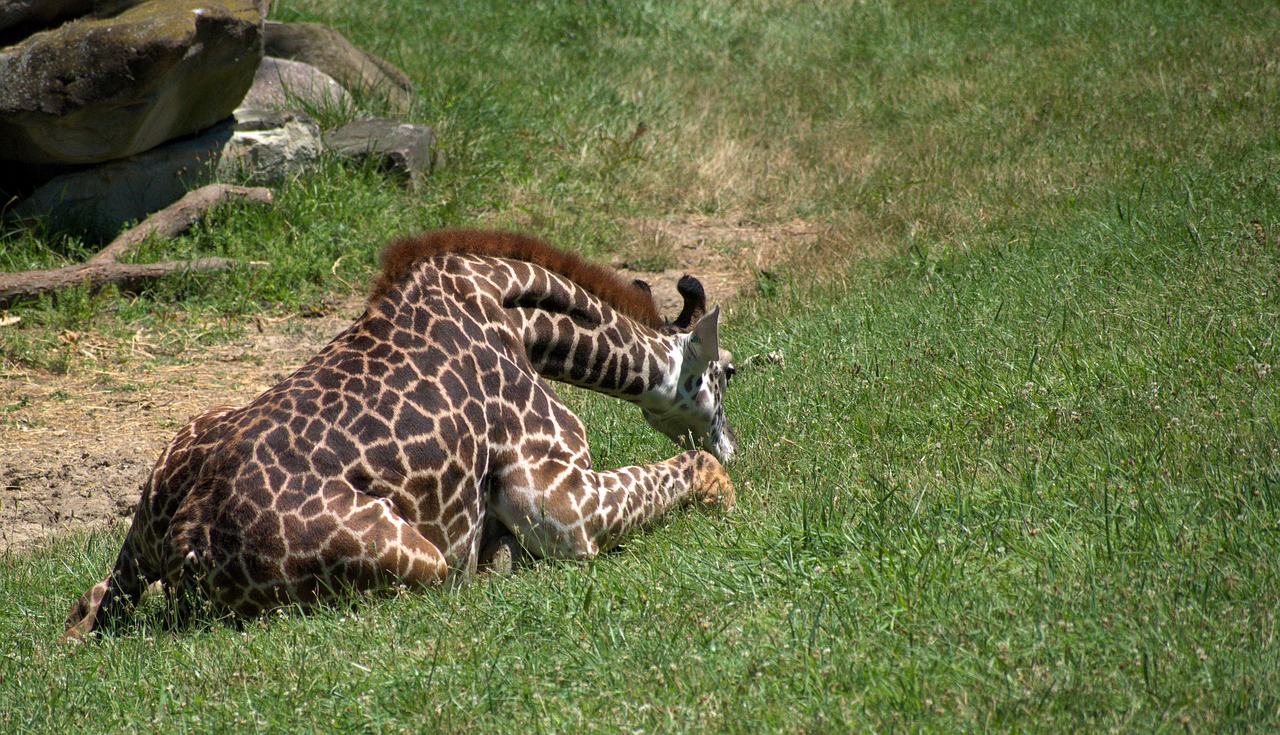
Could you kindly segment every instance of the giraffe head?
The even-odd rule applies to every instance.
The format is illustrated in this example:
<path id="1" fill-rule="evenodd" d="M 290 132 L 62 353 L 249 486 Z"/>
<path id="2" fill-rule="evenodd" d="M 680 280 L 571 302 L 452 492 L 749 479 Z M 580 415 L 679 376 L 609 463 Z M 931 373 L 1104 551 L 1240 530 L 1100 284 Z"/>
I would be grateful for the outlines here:
<path id="1" fill-rule="evenodd" d="M 681 280 L 679 290 L 685 301 L 685 308 L 672 326 L 675 332 L 672 357 L 679 367 L 673 374 L 674 384 L 664 395 L 665 400 L 659 405 L 650 405 L 642 408 L 645 419 L 654 428 L 685 448 L 700 448 L 710 452 L 720 461 L 728 461 L 737 451 L 737 439 L 725 415 L 723 399 L 728 382 L 735 373 L 730 352 L 718 348 L 718 305 L 706 313 L 701 284 L 691 277 L 686 276 Z"/>

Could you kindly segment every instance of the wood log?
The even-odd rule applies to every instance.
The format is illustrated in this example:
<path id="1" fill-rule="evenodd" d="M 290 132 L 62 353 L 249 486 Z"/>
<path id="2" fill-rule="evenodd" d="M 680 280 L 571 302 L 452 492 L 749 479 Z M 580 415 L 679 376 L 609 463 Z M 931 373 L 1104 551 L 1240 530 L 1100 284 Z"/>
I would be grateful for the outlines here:
<path id="1" fill-rule="evenodd" d="M 177 201 L 152 215 L 136 226 L 118 236 L 102 250 L 88 259 L 86 263 L 114 262 L 152 236 L 170 238 L 184 232 L 196 223 L 204 212 L 222 201 L 239 198 L 266 205 L 272 204 L 272 195 L 269 189 L 261 187 L 246 187 L 218 184 L 211 184 L 189 192 Z"/>
<path id="2" fill-rule="evenodd" d="M 206 271 L 225 270 L 238 265 L 238 261 L 226 258 L 212 257 L 185 261 L 166 261 L 142 264 L 129 264 L 112 262 L 86 263 L 53 269 L 25 271 L 18 273 L 0 273 L 0 305 L 6 305 L 15 299 L 35 296 L 79 285 L 97 288 L 107 285 L 115 285 L 125 290 L 136 290 L 146 281 L 183 270 Z"/>

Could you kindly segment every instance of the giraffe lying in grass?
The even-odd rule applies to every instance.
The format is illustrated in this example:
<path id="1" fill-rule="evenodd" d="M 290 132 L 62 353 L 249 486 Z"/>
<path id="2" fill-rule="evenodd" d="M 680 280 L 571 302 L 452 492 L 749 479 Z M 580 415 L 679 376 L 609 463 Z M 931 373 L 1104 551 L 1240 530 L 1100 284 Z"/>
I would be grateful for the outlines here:
<path id="1" fill-rule="evenodd" d="M 309 607 L 333 598 L 336 591 L 432 586 L 469 574 L 512 537 L 532 556 L 586 560 L 675 507 L 693 503 L 732 508 L 734 489 L 721 464 L 736 452 L 736 440 L 725 417 L 721 398 L 733 370 L 729 354 L 718 349 L 718 307 L 707 313 L 701 285 L 687 275 L 679 284 L 685 307 L 674 323 L 662 323 L 646 286 L 523 235 L 454 229 L 394 242 L 386 249 L 366 312 L 303 367 L 244 407 L 218 407 L 196 417 L 171 441 L 144 485 L 134 520 L 111 573 L 76 600 L 68 616 L 66 638 L 117 625 L 128 616 L 148 584 L 159 580 L 179 606 L 202 598 L 218 613 L 252 617 L 281 606 Z M 593 470 L 583 423 L 557 397 L 544 378 L 585 387 L 636 404 L 650 425 L 689 450 L 665 461 L 601 472 Z"/>

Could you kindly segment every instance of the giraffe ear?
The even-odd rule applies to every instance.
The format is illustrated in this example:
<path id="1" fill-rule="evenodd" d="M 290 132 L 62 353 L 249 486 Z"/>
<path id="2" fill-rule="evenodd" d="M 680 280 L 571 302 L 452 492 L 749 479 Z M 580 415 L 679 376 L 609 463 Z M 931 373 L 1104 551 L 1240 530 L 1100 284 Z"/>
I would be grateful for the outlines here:
<path id="1" fill-rule="evenodd" d="M 693 327 L 689 334 L 685 349 L 685 357 L 682 373 L 687 374 L 703 373 L 711 361 L 719 359 L 718 336 L 718 323 L 719 309 L 718 304 L 699 319 Z"/>

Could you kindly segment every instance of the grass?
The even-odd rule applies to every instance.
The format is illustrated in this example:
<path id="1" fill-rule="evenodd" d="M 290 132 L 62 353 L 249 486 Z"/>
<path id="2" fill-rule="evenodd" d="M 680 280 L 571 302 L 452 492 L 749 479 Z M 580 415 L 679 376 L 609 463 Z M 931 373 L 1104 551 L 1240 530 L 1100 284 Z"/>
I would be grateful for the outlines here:
<path id="1" fill-rule="evenodd" d="M 69 650 L 53 644 L 68 602 L 111 564 L 120 532 L 101 531 L 59 539 L 46 551 L 0 556 L 0 720 L 8 732 L 52 732 L 88 718 L 110 731 L 859 731 L 1267 731 L 1279 726 L 1280 410 L 1275 375 L 1280 304 L 1280 70 L 1269 56 L 1280 40 L 1280 14 L 1268 4 L 1211 5 L 1153 1 L 1112 4 L 666 4 L 388 6 L 373 12 L 324 3 L 285 4 L 281 18 L 327 21 L 406 69 L 424 92 L 414 114 L 440 128 L 452 165 L 420 191 L 388 190 L 372 173 L 335 164 L 283 188 L 272 211 L 224 210 L 175 247 L 273 261 L 269 271 L 176 279 L 135 300 L 85 293 L 22 307 L 22 329 L 1 333 L 6 363 L 53 370 L 36 352 L 61 331 L 215 315 L 233 328 L 237 316 L 298 305 L 343 288 L 330 271 L 356 281 L 387 234 L 418 227 L 481 221 L 524 225 L 591 254 L 615 253 L 635 239 L 625 221 L 680 212 L 769 222 L 801 218 L 828 227 L 818 258 L 760 278 L 758 294 L 730 305 L 724 339 L 739 358 L 780 351 L 783 363 L 756 362 L 735 380 L 728 407 L 745 445 L 732 471 L 741 505 L 728 520 L 687 513 L 588 565 L 546 564 L 442 594 L 406 595 L 304 617 L 286 614 L 236 628 L 203 622 L 171 633 L 154 605 L 137 632 Z M 673 451 L 629 410 L 589 394 L 564 393 L 587 422 L 599 467 L 653 460 Z M 82 255 L 70 241 L 15 234 L 6 241 L 5 267 Z"/>

